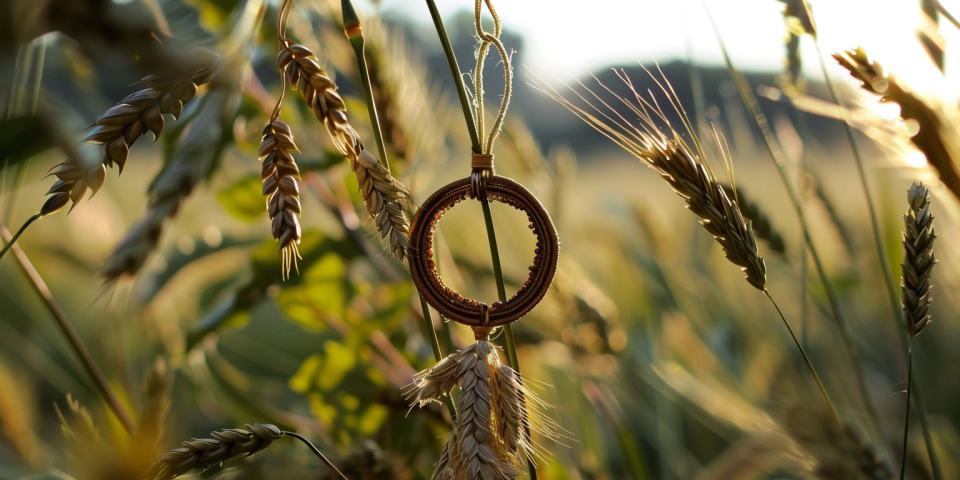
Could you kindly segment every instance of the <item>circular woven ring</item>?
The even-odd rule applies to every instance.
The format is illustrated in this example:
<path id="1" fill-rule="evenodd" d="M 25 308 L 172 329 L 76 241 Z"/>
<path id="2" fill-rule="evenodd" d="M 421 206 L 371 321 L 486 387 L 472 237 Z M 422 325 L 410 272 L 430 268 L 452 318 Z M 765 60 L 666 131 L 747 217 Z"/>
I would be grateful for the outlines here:
<path id="1" fill-rule="evenodd" d="M 440 217 L 457 204 L 471 197 L 471 181 L 469 177 L 450 183 L 436 192 L 425 201 L 413 219 L 409 235 L 410 245 L 408 253 L 410 270 L 414 282 L 427 303 L 443 315 L 462 324 L 478 327 L 493 327 L 513 322 L 525 315 L 540 302 L 550 287 L 558 266 L 559 243 L 556 231 L 549 215 L 533 194 L 517 183 L 507 178 L 493 175 L 486 181 L 486 196 L 489 201 L 497 201 L 511 206 L 526 213 L 537 240 L 534 261 L 527 280 L 517 293 L 505 302 L 496 302 L 491 306 L 462 296 L 446 286 L 437 271 L 433 253 L 434 234 Z"/>

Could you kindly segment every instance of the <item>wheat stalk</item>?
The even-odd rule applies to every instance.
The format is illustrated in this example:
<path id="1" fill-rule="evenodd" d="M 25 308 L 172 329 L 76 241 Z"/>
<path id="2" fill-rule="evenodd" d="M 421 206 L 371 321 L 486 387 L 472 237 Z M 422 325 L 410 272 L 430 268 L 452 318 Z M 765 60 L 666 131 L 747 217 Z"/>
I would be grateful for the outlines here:
<path id="1" fill-rule="evenodd" d="M 106 168 L 116 164 L 121 174 L 128 158 L 130 148 L 137 139 L 148 132 L 153 132 L 155 140 L 161 135 L 165 126 L 164 114 L 171 114 L 176 121 L 181 114 L 184 105 L 196 96 L 198 87 L 210 81 L 216 70 L 218 56 L 210 50 L 199 48 L 194 50 L 193 68 L 188 76 L 173 74 L 154 74 L 140 80 L 149 87 L 130 95 L 98 117 L 94 123 L 95 127 L 83 141 L 102 145 L 101 161 L 93 165 L 86 164 L 79 159 L 71 157 L 54 167 L 55 171 L 50 173 L 59 179 L 46 193 L 50 196 L 41 209 L 40 215 L 49 215 L 64 207 L 68 202 L 73 201 L 71 211 L 89 188 L 95 195 L 105 180 Z"/>
<path id="2" fill-rule="evenodd" d="M 689 210 L 701 218 L 701 224 L 723 248 L 727 259 L 741 268 L 747 281 L 758 290 L 764 291 L 766 287 L 765 261 L 759 254 L 755 235 L 750 222 L 745 220 L 736 201 L 725 192 L 703 157 L 704 153 L 670 88 L 662 87 L 670 102 L 680 113 L 696 148 L 689 146 L 669 123 L 653 98 L 649 101 L 641 97 L 634 89 L 632 84 L 622 72 L 618 72 L 622 81 L 633 91 L 638 105 L 610 92 L 640 118 L 640 127 L 631 126 L 618 112 L 591 90 L 586 90 L 608 110 L 609 114 L 595 106 L 581 94 L 576 93 L 597 115 L 573 103 L 554 90 L 537 83 L 538 87 L 573 113 L 657 172 L 686 203 Z M 670 137 L 659 129 L 664 123 L 670 132 Z"/>
<path id="3" fill-rule="evenodd" d="M 350 165 L 357 177 L 367 210 L 376 223 L 381 239 L 388 243 L 391 251 L 397 258 L 403 260 L 408 246 L 408 222 L 403 206 L 410 204 L 410 194 L 370 152 L 366 150 L 360 138 L 347 119 L 346 108 L 334 82 L 320 66 L 316 57 L 308 48 L 285 40 L 278 61 L 279 67 L 285 71 L 290 84 L 298 89 L 305 102 L 312 108 L 318 120 L 324 125 L 337 148 L 350 161 Z"/>
<path id="4" fill-rule="evenodd" d="M 920 333 L 929 322 L 931 317 L 928 312 L 932 300 L 929 294 L 932 287 L 929 283 L 933 267 L 937 262 L 933 246 L 936 237 L 932 223 L 934 218 L 930 209 L 929 189 L 921 184 L 914 183 L 908 191 L 908 200 L 909 208 L 904 217 L 904 230 L 902 234 L 903 254 L 901 285 L 902 298 L 901 302 L 903 326 L 911 338 Z"/>
<path id="5" fill-rule="evenodd" d="M 273 120 L 264 128 L 259 153 L 262 163 L 261 177 L 263 181 L 262 194 L 268 196 L 267 207 L 272 223 L 272 235 L 278 240 L 283 259 L 283 271 L 288 277 L 291 265 L 295 266 L 299 255 L 297 248 L 301 238 L 301 230 L 298 219 L 301 209 L 298 180 L 301 174 L 291 153 L 298 152 L 289 125 L 279 120 Z"/>
<path id="6" fill-rule="evenodd" d="M 268 447 L 285 434 L 274 425 L 264 424 L 247 424 L 244 429 L 226 429 L 211 433 L 214 439 L 194 439 L 184 442 L 182 447 L 169 450 L 146 471 L 143 478 L 154 480 L 170 480 L 193 469 L 206 469 L 242 455 L 249 456 Z"/>
<path id="7" fill-rule="evenodd" d="M 137 273 L 157 246 L 167 219 L 176 215 L 182 203 L 207 174 L 221 152 L 225 135 L 236 107 L 235 96 L 235 84 L 230 80 L 217 81 L 205 96 L 196 117 L 169 162 L 152 182 L 150 200 L 146 212 L 112 252 L 101 272 L 108 283 L 124 276 L 131 276 Z"/>
<path id="8" fill-rule="evenodd" d="M 303 437 L 295 433 L 283 431 L 274 425 L 266 424 L 246 424 L 244 429 L 225 429 L 211 433 L 214 439 L 194 439 L 183 442 L 182 447 L 167 451 L 163 456 L 147 469 L 142 478 L 152 480 L 170 480 L 194 469 L 205 470 L 241 456 L 247 457 L 267 448 L 276 440 L 284 436 L 294 437 L 304 443 L 330 468 L 345 480 L 346 478 L 318 449 Z"/>
<path id="9" fill-rule="evenodd" d="M 920 128 L 918 133 L 911 138 L 912 143 L 925 155 L 929 163 L 937 172 L 944 185 L 960 199 L 960 174 L 954 161 L 960 150 L 960 146 L 954 145 L 953 136 L 940 113 L 899 79 L 885 71 L 882 65 L 870 58 L 861 46 L 832 55 L 838 62 L 860 81 L 863 89 L 881 96 L 881 101 L 897 103 L 901 108 L 900 118 L 916 120 Z"/>
<path id="10" fill-rule="evenodd" d="M 933 246 L 936 237 L 932 223 L 933 217 L 930 207 L 929 189 L 921 184 L 914 183 L 908 191 L 908 210 L 904 217 L 904 231 L 902 235 L 903 255 L 901 286 L 901 305 L 903 325 L 908 335 L 908 372 L 900 479 L 904 479 L 908 439 L 912 382 L 912 342 L 914 337 L 919 334 L 930 321 L 929 309 L 932 299 L 929 294 L 932 287 L 929 282 L 933 267 L 937 262 Z"/>

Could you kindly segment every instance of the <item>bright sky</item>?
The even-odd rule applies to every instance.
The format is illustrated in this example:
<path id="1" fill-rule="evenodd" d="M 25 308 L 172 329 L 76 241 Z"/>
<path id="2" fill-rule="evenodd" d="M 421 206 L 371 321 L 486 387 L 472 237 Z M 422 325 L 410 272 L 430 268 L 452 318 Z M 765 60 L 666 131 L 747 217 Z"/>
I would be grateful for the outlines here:
<path id="1" fill-rule="evenodd" d="M 701 0 L 494 0 L 506 28 L 523 33 L 526 38 L 525 63 L 544 78 L 578 75 L 617 63 L 665 61 L 686 56 L 689 47 L 698 61 L 718 64 L 723 61 Z M 918 0 L 810 0 L 817 21 L 824 53 L 861 44 L 890 70 L 909 80 L 909 76 L 927 77 L 932 67 L 921 62 L 924 53 L 912 34 L 919 19 Z M 743 68 L 778 68 L 784 59 L 782 4 L 775 0 L 704 0 L 718 24 L 724 40 L 736 63 Z M 424 0 L 382 0 L 383 9 L 429 23 L 429 15 Z M 941 29 L 948 42 L 948 69 L 960 63 L 960 34 L 946 20 L 941 20 Z M 442 15 L 448 18 L 457 11 L 474 7 L 472 0 L 435 0 Z M 805 63 L 812 77 L 820 76 L 813 45 L 808 41 L 804 46 Z M 960 0 L 942 0 L 943 4 L 960 16 Z"/>

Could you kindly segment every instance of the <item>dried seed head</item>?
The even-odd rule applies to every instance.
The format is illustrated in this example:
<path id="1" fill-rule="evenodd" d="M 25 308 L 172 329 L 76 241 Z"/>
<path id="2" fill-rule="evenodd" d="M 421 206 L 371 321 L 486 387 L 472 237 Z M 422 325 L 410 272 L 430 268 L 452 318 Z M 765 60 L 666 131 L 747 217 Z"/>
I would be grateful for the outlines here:
<path id="1" fill-rule="evenodd" d="M 600 110 L 584 95 L 574 92 L 588 107 L 582 107 L 570 101 L 554 90 L 537 85 L 546 93 L 573 113 L 658 173 L 686 203 L 688 209 L 702 219 L 700 223 L 721 245 L 728 260 L 740 267 L 749 283 L 759 290 L 765 290 L 766 276 L 764 259 L 759 254 L 755 235 L 750 222 L 745 220 L 736 201 L 725 192 L 705 160 L 698 140 L 669 83 L 664 86 L 654 77 L 683 120 L 687 131 L 696 148 L 691 147 L 669 123 L 654 98 L 647 100 L 638 93 L 623 72 L 617 73 L 635 96 L 637 102 L 629 101 L 603 86 L 641 120 L 639 127 L 628 124 L 624 116 L 596 93 L 588 89 L 589 94 L 610 111 Z M 665 126 L 669 133 L 660 130 Z M 721 151 L 727 152 L 722 144 Z"/>
<path id="2" fill-rule="evenodd" d="M 150 201 L 144 214 L 112 252 L 101 272 L 107 283 L 122 277 L 135 275 L 145 263 L 150 254 L 156 249 L 167 220 L 176 215 L 182 202 L 205 177 L 220 156 L 223 137 L 229 130 L 237 105 L 234 100 L 236 92 L 235 84 L 228 79 L 217 80 L 203 99 L 204 103 L 167 164 L 151 184 Z"/>
<path id="3" fill-rule="evenodd" d="M 960 145 L 956 144 L 953 131 L 947 127 L 951 114 L 916 93 L 900 79 L 886 72 L 880 64 L 869 57 L 863 48 L 857 47 L 832 56 L 857 79 L 861 82 L 862 88 L 870 92 L 882 95 L 881 102 L 896 102 L 901 107 L 900 118 L 914 120 L 919 126 L 919 131 L 909 139 L 926 157 L 931 166 L 937 171 L 941 181 L 956 197 L 960 199 L 960 172 L 956 165 L 955 152 L 960 151 Z"/>
<path id="4" fill-rule="evenodd" d="M 529 438 L 530 423 L 528 409 L 528 398 L 538 404 L 539 400 L 525 389 L 519 373 L 501 363 L 495 348 L 488 341 L 482 340 L 445 358 L 435 366 L 416 375 L 406 394 L 413 404 L 421 406 L 446 394 L 457 384 L 462 391 L 457 400 L 457 418 L 432 478 L 436 480 L 469 479 L 492 480 L 514 479 L 518 476 L 525 457 L 532 461 L 536 451 Z M 547 421 L 544 434 L 552 436 L 556 427 L 552 421 Z"/>
<path id="5" fill-rule="evenodd" d="M 97 118 L 93 128 L 83 141 L 102 145 L 101 162 L 94 165 L 87 165 L 77 159 L 69 158 L 56 166 L 57 170 L 51 173 L 59 179 L 46 193 L 51 196 L 41 208 L 41 215 L 49 215 L 64 207 L 70 201 L 73 209 L 89 188 L 95 195 L 105 180 L 105 168 L 116 164 L 121 174 L 127 160 L 130 148 L 137 139 L 150 130 L 157 139 L 164 129 L 164 114 L 171 114 L 175 121 L 182 113 L 183 104 L 191 100 L 196 94 L 198 86 L 209 82 L 216 68 L 219 57 L 207 49 L 195 49 L 191 54 L 192 73 L 187 75 L 169 75 L 153 74 L 141 80 L 148 88 L 129 95 Z"/>
<path id="6" fill-rule="evenodd" d="M 152 480 L 170 480 L 193 469 L 204 469 L 212 467 L 222 462 L 241 455 L 249 456 L 268 447 L 273 441 L 282 437 L 284 433 L 274 425 L 264 424 L 246 424 L 244 429 L 227 429 L 212 433 L 213 439 L 193 439 L 183 443 L 183 447 L 168 451 L 148 469 L 142 478 Z"/>
<path id="7" fill-rule="evenodd" d="M 304 46 L 287 42 L 278 59 L 279 68 L 284 71 L 291 85 L 299 91 L 304 100 L 327 130 L 333 142 L 341 153 L 348 158 L 358 180 L 366 208 L 375 222 L 382 240 L 388 244 L 392 253 L 400 260 L 404 259 L 408 243 L 409 224 L 403 206 L 410 205 L 410 194 L 370 152 L 366 151 L 357 133 L 349 123 L 346 114 L 346 108 L 334 82 L 320 66 L 316 56 Z"/>
<path id="8" fill-rule="evenodd" d="M 283 272 L 288 278 L 291 266 L 295 267 L 299 254 L 297 248 L 301 238 L 301 230 L 298 218 L 301 212 L 301 206 L 299 198 L 299 185 L 300 173 L 293 156 L 293 152 L 298 152 L 289 125 L 279 120 L 273 120 L 264 128 L 259 153 L 262 164 L 261 177 L 263 181 L 262 194 L 266 196 L 268 213 L 272 221 L 272 235 L 278 240 L 283 259 Z"/>
<path id="9" fill-rule="evenodd" d="M 901 284 L 902 299 L 901 300 L 903 326 L 911 338 L 920 333 L 929 322 L 931 317 L 928 313 L 932 299 L 930 295 L 931 286 L 929 282 L 933 267 L 937 262 L 933 246 L 936 237 L 932 223 L 934 217 L 930 209 L 929 189 L 921 184 L 914 183 L 909 190 L 907 197 L 909 208 L 904 217 L 904 230 L 902 234 L 903 256 Z"/>
<path id="10" fill-rule="evenodd" d="M 757 243 L 751 222 L 745 221 L 738 205 L 719 184 L 708 165 L 684 145 L 661 135 L 659 139 L 647 138 L 644 152 L 639 155 L 686 201 L 688 209 L 702 219 L 700 223 L 722 247 L 728 260 L 741 267 L 747 281 L 760 291 L 765 290 L 765 262 L 759 254 Z"/>

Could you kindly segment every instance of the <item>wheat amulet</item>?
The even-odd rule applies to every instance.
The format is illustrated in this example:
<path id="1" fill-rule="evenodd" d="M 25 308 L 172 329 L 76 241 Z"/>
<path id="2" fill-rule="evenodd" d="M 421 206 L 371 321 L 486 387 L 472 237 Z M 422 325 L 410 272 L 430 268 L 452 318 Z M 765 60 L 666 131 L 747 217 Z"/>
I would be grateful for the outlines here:
<path id="1" fill-rule="evenodd" d="M 409 236 L 409 261 L 410 271 L 414 282 L 427 303 L 443 315 L 462 324 L 487 329 L 515 321 L 530 311 L 544 297 L 552 282 L 558 265 L 559 243 L 557 233 L 549 215 L 534 195 L 522 186 L 510 179 L 494 175 L 491 168 L 479 182 L 475 170 L 474 178 L 466 178 L 453 182 L 438 190 L 425 201 L 414 217 Z M 537 238 L 535 257 L 526 281 L 516 294 L 505 302 L 496 302 L 491 306 L 462 296 L 445 285 L 436 268 L 433 249 L 433 239 L 439 219 L 448 211 L 465 199 L 479 197 L 507 204 L 525 213 L 530 221 L 529 225 Z"/>

